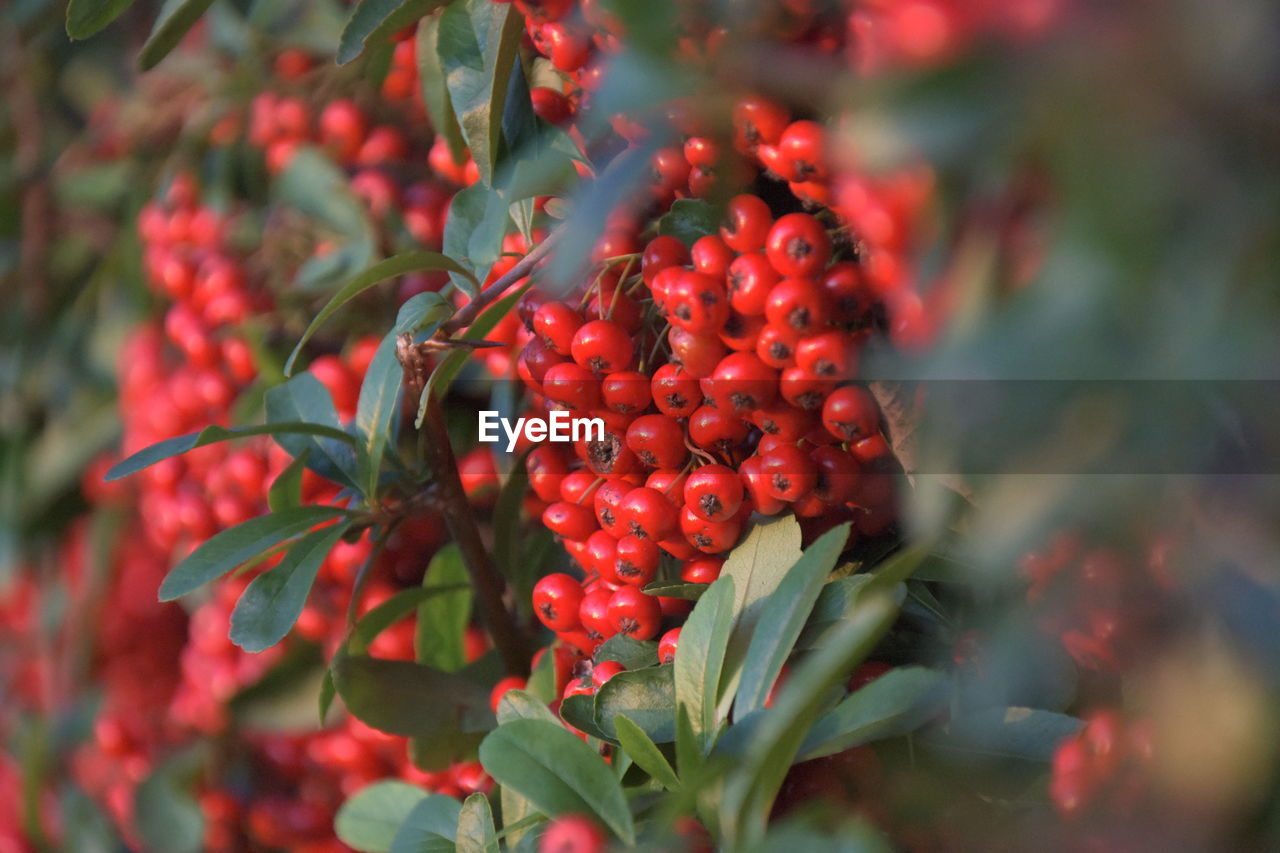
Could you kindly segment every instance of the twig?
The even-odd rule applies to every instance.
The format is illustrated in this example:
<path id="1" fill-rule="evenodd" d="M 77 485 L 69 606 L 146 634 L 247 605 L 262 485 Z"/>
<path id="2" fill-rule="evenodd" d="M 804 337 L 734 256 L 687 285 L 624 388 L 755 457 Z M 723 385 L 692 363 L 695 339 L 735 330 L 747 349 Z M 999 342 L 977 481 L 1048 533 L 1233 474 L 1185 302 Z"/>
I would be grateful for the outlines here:
<path id="1" fill-rule="evenodd" d="M 517 282 L 527 276 L 539 262 L 545 258 L 560 238 L 564 228 L 559 228 L 548 235 L 543 241 L 507 272 L 478 294 L 442 326 L 440 331 L 444 335 L 450 335 L 472 324 L 487 306 Z"/>
<path id="2" fill-rule="evenodd" d="M 423 446 L 438 491 L 439 505 L 452 536 L 458 545 L 470 578 L 485 625 L 510 674 L 527 675 L 530 655 L 527 639 L 517 626 L 503 600 L 505 583 L 496 570 L 481 538 L 480 532 L 462 484 L 450 442 L 440 401 L 433 399 L 429 402 L 423 424 L 424 441 Z"/>

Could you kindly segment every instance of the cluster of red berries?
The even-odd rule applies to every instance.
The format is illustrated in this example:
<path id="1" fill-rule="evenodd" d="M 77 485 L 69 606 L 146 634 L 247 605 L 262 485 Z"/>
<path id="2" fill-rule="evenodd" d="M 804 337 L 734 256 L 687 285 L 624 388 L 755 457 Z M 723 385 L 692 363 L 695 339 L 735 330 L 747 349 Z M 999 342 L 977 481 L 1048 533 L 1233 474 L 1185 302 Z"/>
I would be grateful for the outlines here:
<path id="1" fill-rule="evenodd" d="M 1144 770 L 1153 755 L 1152 735 L 1148 724 L 1125 719 L 1117 710 L 1102 710 L 1088 716 L 1081 731 L 1058 746 L 1053 756 L 1050 794 L 1059 812 L 1066 817 L 1077 817 L 1096 806 L 1104 806 L 1113 815 L 1134 808 L 1145 793 Z"/>
<path id="2" fill-rule="evenodd" d="M 1025 555 L 1018 567 L 1029 582 L 1026 599 L 1034 608 L 1040 629 L 1060 639 L 1063 647 L 1082 669 L 1116 672 L 1135 659 L 1166 610 L 1174 580 L 1167 564 L 1173 545 L 1166 537 L 1147 545 L 1143 551 L 1134 555 L 1115 547 L 1086 547 L 1076 534 L 1065 532 L 1056 534 L 1044 550 Z"/>

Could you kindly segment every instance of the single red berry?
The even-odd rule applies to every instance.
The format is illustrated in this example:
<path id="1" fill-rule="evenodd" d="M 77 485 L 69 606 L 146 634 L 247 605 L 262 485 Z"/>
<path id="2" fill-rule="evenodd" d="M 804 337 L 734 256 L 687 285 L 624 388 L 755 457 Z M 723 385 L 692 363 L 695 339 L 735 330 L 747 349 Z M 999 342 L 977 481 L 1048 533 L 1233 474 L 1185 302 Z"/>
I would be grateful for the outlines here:
<path id="1" fill-rule="evenodd" d="M 663 270 L 684 265 L 690 262 L 689 251 L 680 240 L 672 236 L 659 236 L 650 241 L 645 247 L 641 257 L 641 272 L 644 283 L 651 287 L 659 272 Z"/>
<path id="2" fill-rule="evenodd" d="M 607 611 L 609 621 L 615 633 L 621 634 L 640 640 L 648 640 L 656 635 L 662 618 L 660 605 L 656 598 L 646 594 L 636 587 L 626 585 L 615 591 L 609 601 Z"/>
<path id="3" fill-rule="evenodd" d="M 685 470 L 666 469 L 659 469 L 650 473 L 643 484 L 662 493 L 677 506 L 682 506 L 684 502 L 684 486 L 689 476 Z"/>
<path id="4" fill-rule="evenodd" d="M 545 46 L 544 54 L 548 57 L 557 70 L 568 73 L 582 68 L 587 62 L 591 54 L 591 40 L 586 32 L 560 22 L 541 24 L 539 41 Z"/>
<path id="5" fill-rule="evenodd" d="M 567 361 L 550 367 L 545 373 L 543 381 L 543 394 L 550 400 L 573 411 L 586 412 L 600 408 L 600 379 L 588 369 L 575 362 Z"/>
<path id="6" fill-rule="evenodd" d="M 616 629 L 609 618 L 608 606 L 614 592 L 609 586 L 599 585 L 586 592 L 581 599 L 578 614 L 581 626 L 593 639 L 597 638 L 606 639 L 616 633 Z"/>
<path id="7" fill-rule="evenodd" d="M 769 488 L 767 479 L 762 469 L 763 460 L 762 456 L 753 456 L 740 463 L 739 472 L 754 510 L 764 515 L 777 515 L 785 509 L 788 503 L 774 496 Z"/>
<path id="8" fill-rule="evenodd" d="M 701 449 L 717 452 L 726 456 L 739 444 L 746 440 L 750 430 L 748 424 L 732 413 L 710 406 L 704 405 L 695 411 L 689 418 L 688 429 L 690 440 Z"/>
<path id="9" fill-rule="evenodd" d="M 837 389 L 828 396 L 822 408 L 822 421 L 827 430 L 839 440 L 854 443 L 874 435 L 879 431 L 880 413 L 874 398 L 866 388 L 856 385 L 848 385 Z"/>
<path id="10" fill-rule="evenodd" d="M 544 525 L 554 533 L 566 539 L 577 541 L 585 541 L 597 528 L 597 521 L 591 507 L 559 500 L 550 504 L 543 513 L 542 520 Z"/>
<path id="11" fill-rule="evenodd" d="M 669 664 L 674 663 L 675 655 L 677 650 L 679 637 L 682 629 L 678 627 L 669 630 L 662 635 L 659 641 L 658 652 L 659 660 L 660 664 Z"/>
<path id="12" fill-rule="evenodd" d="M 744 315 L 733 309 L 719 334 L 720 340 L 731 350 L 738 352 L 754 352 L 758 344 L 759 336 L 765 325 L 764 317 Z"/>
<path id="13" fill-rule="evenodd" d="M 605 418 L 606 426 L 602 438 L 575 442 L 575 450 L 579 456 L 596 475 L 603 477 L 624 476 L 640 469 L 640 461 L 631 450 L 627 448 L 623 436 L 625 431 L 609 423 L 609 418 Z M 599 417 L 614 413 L 598 412 Z"/>
<path id="14" fill-rule="evenodd" d="M 769 293 L 781 278 L 763 253 L 757 251 L 741 255 L 731 263 L 726 274 L 726 281 L 731 305 L 733 309 L 745 315 L 754 316 L 764 315 Z"/>
<path id="15" fill-rule="evenodd" d="M 583 319 L 577 311 L 563 302 L 546 302 L 533 315 L 533 328 L 536 334 L 541 337 L 546 344 L 562 356 L 571 357 L 574 337 L 583 323 Z"/>
<path id="16" fill-rule="evenodd" d="M 813 490 L 817 482 L 817 466 L 805 451 L 794 445 L 786 445 L 769 450 L 761 456 L 760 471 L 764 478 L 765 486 L 768 493 L 779 500 L 791 502 L 799 499 Z"/>
<path id="17" fill-rule="evenodd" d="M 816 376 L 840 379 L 850 378 L 857 372 L 859 353 L 858 339 L 845 332 L 833 330 L 802 338 L 796 348 L 795 357 L 797 366 Z"/>
<path id="18" fill-rule="evenodd" d="M 591 500 L 594 492 L 600 483 L 600 479 L 591 470 L 579 469 L 568 473 L 561 482 L 559 498 L 564 501 L 589 507 L 593 506 Z"/>
<path id="19" fill-rule="evenodd" d="M 619 583 L 642 587 L 649 583 L 654 577 L 657 571 L 660 559 L 660 550 L 656 540 L 629 534 L 617 541 L 614 571 Z"/>
<path id="20" fill-rule="evenodd" d="M 544 576 L 535 584 L 532 595 L 533 606 L 540 620 L 548 628 L 557 632 L 573 631 L 579 627 L 579 610 L 584 597 L 583 589 L 578 581 L 569 575 L 561 573 Z"/>
<path id="21" fill-rule="evenodd" d="M 510 676 L 499 680 L 490 693 L 490 706 L 493 711 L 497 712 L 499 703 L 504 695 L 511 690 L 523 690 L 527 685 L 527 679 L 515 676 Z"/>
<path id="22" fill-rule="evenodd" d="M 567 461 L 559 447 L 552 445 L 543 445 L 531 451 L 526 460 L 526 468 L 530 485 L 540 499 L 549 502 L 559 500 L 561 496 L 561 484 L 569 472 Z"/>
<path id="23" fill-rule="evenodd" d="M 578 364 L 598 374 L 625 370 L 630 367 L 634 357 L 634 343 L 631 337 L 621 325 L 608 320 L 592 320 L 582 325 L 575 333 L 571 343 L 571 355 Z"/>
<path id="24" fill-rule="evenodd" d="M 683 271 L 667 295 L 666 311 L 673 325 L 696 335 L 717 333 L 727 319 L 729 308 L 728 298 L 722 280 L 695 271 Z"/>
<path id="25" fill-rule="evenodd" d="M 733 109 L 732 114 L 735 136 L 734 145 L 737 150 L 745 154 L 753 153 L 760 144 L 774 144 L 778 142 L 790 120 L 790 115 L 785 107 L 761 97 L 747 97 L 738 102 Z"/>
<path id="26" fill-rule="evenodd" d="M 787 166 L 787 173 L 778 172 L 789 181 L 798 182 L 818 181 L 825 177 L 825 132 L 822 126 L 815 122 L 807 120 L 792 122 L 782 134 L 777 144 L 778 153 Z"/>
<path id="27" fill-rule="evenodd" d="M 613 411 L 623 414 L 643 411 L 651 401 L 650 379 L 637 371 L 618 371 L 611 374 L 603 380 L 601 389 L 604 404 Z"/>
<path id="28" fill-rule="evenodd" d="M 756 353 L 763 363 L 776 369 L 783 369 L 793 365 L 795 352 L 801 338 L 799 334 L 789 326 L 766 323 L 759 333 L 756 349 Z"/>
<path id="29" fill-rule="evenodd" d="M 552 88 L 539 86 L 530 90 L 533 111 L 538 117 L 552 125 L 560 125 L 573 116 L 573 106 L 567 97 L 562 93 Z"/>
<path id="30" fill-rule="evenodd" d="M 606 683 L 614 676 L 620 672 L 625 671 L 625 667 L 620 663 L 612 660 L 607 660 L 594 664 L 591 671 L 591 683 L 598 689 Z"/>
<path id="31" fill-rule="evenodd" d="M 874 298 L 861 268 L 853 262 L 843 261 L 833 265 L 824 272 L 821 278 L 821 285 L 826 292 L 833 311 L 833 320 L 837 323 L 845 324 L 865 321 L 872 307 Z"/>
<path id="32" fill-rule="evenodd" d="M 680 190 L 687 186 L 690 167 L 681 150 L 672 147 L 658 149 L 651 157 L 650 162 L 652 171 L 650 185 L 651 190 L 658 199 L 670 199 Z"/>
<path id="33" fill-rule="evenodd" d="M 716 334 L 694 334 L 674 324 L 667 334 L 674 360 L 694 378 L 709 376 L 719 362 L 729 351 Z M 727 320 L 728 309 L 724 313 Z"/>
<path id="34" fill-rule="evenodd" d="M 710 521 L 722 521 L 736 514 L 741 506 L 744 494 L 742 484 L 737 472 L 725 465 L 711 464 L 699 468 L 690 474 L 684 485 L 684 502 L 695 515 Z"/>
<path id="35" fill-rule="evenodd" d="M 539 839 L 538 846 L 538 853 L 603 853 L 606 848 L 606 836 L 594 821 L 579 815 L 565 815 L 554 819 L 549 823 Z"/>
<path id="36" fill-rule="evenodd" d="M 784 442 L 795 443 L 816 427 L 820 427 L 820 420 L 814 413 L 805 411 L 786 404 L 779 404 L 768 408 L 756 410 L 750 414 L 750 420 L 761 432 L 764 436 L 772 436 Z"/>
<path id="37" fill-rule="evenodd" d="M 751 194 L 743 194 L 735 197 L 728 203 L 725 221 L 720 230 L 721 237 L 730 248 L 739 253 L 758 253 L 764 248 L 766 239 L 773 222 L 772 214 L 766 202 L 758 196 Z"/>
<path id="38" fill-rule="evenodd" d="M 657 541 L 667 539 L 678 530 L 678 512 L 675 506 L 667 497 L 657 490 L 645 487 L 637 487 L 629 491 L 619 506 L 619 520 L 624 531 L 639 536 L 646 536 Z"/>
<path id="39" fill-rule="evenodd" d="M 852 500 L 857 489 L 861 468 L 856 459 L 849 452 L 834 446 L 816 447 L 810 454 L 816 466 L 818 475 L 813 494 L 829 505 L 842 505 Z"/>
<path id="40" fill-rule="evenodd" d="M 686 505 L 681 513 L 680 522 L 681 532 L 689 543 L 703 553 L 716 554 L 730 550 L 737 542 L 741 534 L 742 520 L 736 515 L 720 521 L 710 521 L 695 514 L 690 506 Z"/>
<path id="41" fill-rule="evenodd" d="M 722 558 L 704 556 L 700 555 L 685 562 L 681 569 L 681 580 L 687 583 L 708 584 L 714 582 L 720 575 L 724 562 Z"/>
<path id="42" fill-rule="evenodd" d="M 710 389 L 718 404 L 725 403 L 730 411 L 741 416 L 758 409 L 770 406 L 778 395 L 778 372 L 765 364 L 755 353 L 743 352 L 734 352 L 723 359 L 717 366 L 710 380 L 710 388 L 704 390 L 704 394 Z"/>
<path id="43" fill-rule="evenodd" d="M 597 530 L 591 534 L 586 541 L 585 556 L 586 568 L 610 583 L 621 583 L 615 572 L 615 565 L 617 558 L 617 542 L 610 533 L 604 530 Z"/>
<path id="44" fill-rule="evenodd" d="M 736 256 L 733 250 L 717 235 L 707 235 L 698 239 L 691 248 L 692 263 L 696 271 L 715 278 L 724 278 L 730 265 Z"/>
<path id="45" fill-rule="evenodd" d="M 654 403 L 663 414 L 673 417 L 686 417 L 694 412 L 702 401 L 702 394 L 697 380 L 681 367 L 674 364 L 666 364 L 656 370 L 651 383 L 651 392 Z"/>
<path id="46" fill-rule="evenodd" d="M 827 396 L 835 389 L 837 379 L 816 375 L 798 366 L 792 366 L 783 371 L 779 380 L 779 392 L 783 399 L 790 405 L 801 410 L 816 411 L 821 408 Z"/>
<path id="47" fill-rule="evenodd" d="M 683 428 L 675 418 L 662 414 L 648 414 L 638 418 L 627 428 L 626 439 L 628 448 L 649 468 L 680 468 L 688 457 L 688 450 L 684 443 L 685 435 Z"/>
<path id="48" fill-rule="evenodd" d="M 683 153 L 687 162 L 693 167 L 700 167 L 713 170 L 718 165 L 720 158 L 720 152 L 719 147 L 713 139 L 703 136 L 692 136 L 685 141 L 683 148 Z"/>
<path id="49" fill-rule="evenodd" d="M 810 214 L 792 213 L 779 218 L 770 229 L 766 242 L 765 251 L 769 261 L 779 273 L 785 277 L 815 276 L 822 272 L 831 256 L 831 242 L 822 223 Z"/>
<path id="50" fill-rule="evenodd" d="M 616 537 L 621 537 L 627 529 L 620 523 L 620 508 L 622 501 L 633 486 L 619 477 L 609 478 L 596 490 L 593 501 L 596 516 L 602 529 Z"/>
<path id="51" fill-rule="evenodd" d="M 766 300 L 765 317 L 770 325 L 790 329 L 801 336 L 814 334 L 826 328 L 831 313 L 826 294 L 813 278 L 784 278 L 772 288 Z"/>

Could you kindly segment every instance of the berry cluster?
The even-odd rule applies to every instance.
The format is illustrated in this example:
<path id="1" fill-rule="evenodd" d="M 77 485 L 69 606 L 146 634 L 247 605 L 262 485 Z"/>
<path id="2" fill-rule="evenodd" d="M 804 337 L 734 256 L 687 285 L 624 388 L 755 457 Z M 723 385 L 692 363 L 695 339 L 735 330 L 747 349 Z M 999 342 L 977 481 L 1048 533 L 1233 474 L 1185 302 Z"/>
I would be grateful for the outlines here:
<path id="1" fill-rule="evenodd" d="M 1116 710 L 1100 710 L 1087 717 L 1085 725 L 1078 734 L 1060 743 L 1053 756 L 1050 794 L 1059 812 L 1066 817 L 1078 817 L 1092 807 L 1103 806 L 1111 813 L 1121 813 L 1136 806 L 1144 794 L 1144 768 L 1154 753 L 1149 726 L 1124 719 Z"/>

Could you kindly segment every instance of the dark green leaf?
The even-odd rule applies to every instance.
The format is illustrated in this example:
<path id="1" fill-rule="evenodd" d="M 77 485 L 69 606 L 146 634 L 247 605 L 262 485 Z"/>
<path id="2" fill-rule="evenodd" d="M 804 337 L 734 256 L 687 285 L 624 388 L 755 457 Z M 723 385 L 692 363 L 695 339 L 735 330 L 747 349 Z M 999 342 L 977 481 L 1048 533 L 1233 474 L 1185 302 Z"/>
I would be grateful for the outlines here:
<path id="1" fill-rule="evenodd" d="M 134 824 L 141 839 L 149 849 L 172 851 L 176 853 L 194 853 L 203 849 L 204 817 L 192 791 L 198 769 L 197 754 L 187 753 L 160 765 L 139 785 L 134 794 Z"/>
<path id="2" fill-rule="evenodd" d="M 482 793 L 472 793 L 464 802 L 457 821 L 456 846 L 458 853 L 498 853 L 498 846 L 492 811 L 486 795 Z"/>
<path id="3" fill-rule="evenodd" d="M 500 725 L 516 719 L 535 719 L 556 724 L 560 724 L 555 715 L 545 703 L 522 690 L 508 690 L 498 704 L 497 717 Z"/>
<path id="4" fill-rule="evenodd" d="M 1021 707 L 999 707 L 973 713 L 949 723 L 944 730 L 929 735 L 925 740 L 929 745 L 979 760 L 1017 759 L 1027 761 L 1048 762 L 1062 740 L 1078 732 L 1083 724 L 1078 718 L 1046 710 Z"/>
<path id="5" fill-rule="evenodd" d="M 703 236 L 717 233 L 723 219 L 723 212 L 721 208 L 701 199 L 680 199 L 673 203 L 669 212 L 658 221 L 659 235 L 673 236 L 690 246 Z"/>
<path id="6" fill-rule="evenodd" d="M 280 201 L 319 221 L 342 237 L 342 245 L 332 253 L 342 261 L 336 265 L 320 257 L 326 265 L 325 274 L 318 277 L 311 273 L 306 284 L 316 287 L 349 279 L 358 275 L 372 265 L 376 243 L 373 228 L 364 206 L 351 190 L 349 177 L 318 149 L 305 146 L 294 153 L 287 166 L 272 185 L 273 192 Z M 304 277 L 305 270 L 299 270 L 299 280 Z"/>
<path id="7" fill-rule="evenodd" d="M 675 694 L 678 702 L 688 713 L 692 731 L 700 741 L 704 749 L 709 746 L 718 725 L 717 707 L 725 657 L 733 625 L 735 582 L 734 577 L 723 575 L 709 586 L 696 604 L 682 629 L 674 660 Z"/>
<path id="8" fill-rule="evenodd" d="M 808 760 L 834 754 L 863 744 L 898 736 L 914 730 L 936 716 L 945 707 L 947 680 L 941 673 L 921 667 L 901 667 L 892 670 L 858 689 L 833 709 L 819 718 L 807 735 L 800 750 L 800 760 Z"/>
<path id="9" fill-rule="evenodd" d="M 597 721 L 594 696 L 581 694 L 564 697 L 558 709 L 561 717 L 565 722 L 587 735 L 600 740 L 610 740 L 609 736 L 599 728 Z"/>
<path id="10" fill-rule="evenodd" d="M 342 32 L 336 58 L 339 65 L 344 65 L 359 57 L 370 43 L 377 44 L 413 23 L 433 9 L 443 4 L 443 0 L 360 0 L 350 16 Z"/>
<path id="11" fill-rule="evenodd" d="M 836 629 L 845 620 L 855 607 L 860 593 L 870 581 L 873 576 L 865 573 L 838 578 L 826 584 L 822 589 L 815 603 L 805 627 L 796 645 L 796 649 L 811 649 L 823 644 L 828 633 Z"/>
<path id="12" fill-rule="evenodd" d="M 441 729 L 456 728 L 471 731 L 482 731 L 493 725 L 493 716 L 488 707 L 488 689 L 460 674 L 443 673 L 412 662 L 376 659 L 364 656 L 344 655 L 335 660 L 332 667 L 337 692 L 350 712 L 363 722 L 382 731 L 403 736 L 429 736 Z"/>
<path id="13" fill-rule="evenodd" d="M 646 586 L 643 590 L 649 595 L 683 599 L 693 601 L 699 600 L 709 585 L 704 583 L 689 583 L 677 581 L 655 581 Z"/>
<path id="14" fill-rule="evenodd" d="M 480 227 L 485 217 L 490 191 L 481 184 L 477 183 L 458 191 L 451 200 L 442 238 L 443 251 L 453 257 L 465 260 L 470 263 L 474 276 L 470 277 L 450 272 L 450 279 L 453 284 L 467 294 L 473 296 L 479 291 L 475 280 L 484 278 L 489 271 L 470 255 L 473 239 L 479 245 L 500 246 L 502 233 L 484 235 Z"/>
<path id="15" fill-rule="evenodd" d="M 652 641 L 639 641 L 625 634 L 617 634 L 604 642 L 596 651 L 594 658 L 596 662 L 615 661 L 619 663 L 627 670 L 635 670 L 658 665 L 657 643 Z"/>
<path id="16" fill-rule="evenodd" d="M 302 504 L 302 481 L 306 463 L 310 453 L 310 448 L 304 448 L 303 452 L 289 463 L 274 479 L 268 491 L 268 506 L 271 512 L 276 513 L 283 510 L 297 507 Z"/>
<path id="17" fill-rule="evenodd" d="M 219 533 L 204 542 L 169 572 L 160 586 L 159 597 L 161 601 L 170 601 L 188 593 L 232 570 L 277 544 L 307 532 L 314 526 L 346 514 L 340 508 L 321 506 L 306 506 L 254 518 Z"/>
<path id="18" fill-rule="evenodd" d="M 110 481 L 122 478 L 165 459 L 185 453 L 195 448 L 223 441 L 266 434 L 308 435 L 338 440 L 351 445 L 355 444 L 354 438 L 340 429 L 322 424 L 293 421 L 280 421 L 269 424 L 228 429 L 217 425 L 209 426 L 199 432 L 176 437 L 159 442 L 137 452 L 109 469 L 103 479 Z"/>
<path id="19" fill-rule="evenodd" d="M 624 715 L 641 728 L 656 743 L 669 743 L 675 739 L 675 692 L 674 665 L 665 665 L 617 673 L 598 690 L 595 701 L 597 726 L 612 740 L 617 740 L 614 724 L 617 716 Z"/>
<path id="20" fill-rule="evenodd" d="M 491 185 L 501 145 L 501 123 L 509 81 L 524 30 L 523 19 L 509 4 L 480 0 L 459 0 L 446 8 L 440 19 L 437 48 L 453 107 L 484 184 Z"/>
<path id="21" fill-rule="evenodd" d="M 455 591 L 434 595 L 419 607 L 415 639 L 417 658 L 420 663 L 447 672 L 455 671 L 465 664 L 463 643 L 466 629 L 470 622 L 474 595 L 469 583 L 470 577 L 457 543 L 449 543 L 440 549 L 432 558 L 423 577 L 423 588 L 429 590 L 450 589 Z"/>
<path id="22" fill-rule="evenodd" d="M 641 728 L 624 715 L 619 715 L 613 722 L 620 746 L 632 760 L 637 765 L 666 789 L 673 791 L 679 788 L 679 782 L 673 769 L 663 753 Z"/>
<path id="23" fill-rule="evenodd" d="M 395 335 L 413 334 L 426 327 L 440 322 L 453 312 L 444 295 L 437 292 L 428 291 L 415 295 L 403 303 L 398 311 L 394 331 Z"/>
<path id="24" fill-rule="evenodd" d="M 321 564 L 349 526 L 348 521 L 339 523 L 307 534 L 290 548 L 280 563 L 253 580 L 242 594 L 233 611 L 230 622 L 230 640 L 248 652 L 257 653 L 278 643 L 293 626 L 301 612 Z"/>
<path id="25" fill-rule="evenodd" d="M 494 557 L 498 567 L 509 581 L 525 573 L 520 570 L 527 566 L 527 555 L 521 553 L 521 539 L 520 530 L 524 501 L 528 488 L 528 478 L 526 466 L 527 452 L 520 455 L 513 466 L 498 496 L 493 512 Z"/>
<path id="26" fill-rule="evenodd" d="M 285 374 L 291 376 L 295 362 L 303 347 L 326 321 L 341 308 L 362 293 L 383 282 L 409 273 L 430 270 L 444 270 L 466 276 L 467 272 L 462 266 L 445 255 L 429 251 L 412 251 L 395 255 L 373 265 L 345 283 L 308 325 L 285 364 Z M 435 311 L 424 313 L 421 324 L 443 321 L 452 309 L 441 294 L 429 292 L 421 294 Z"/>
<path id="27" fill-rule="evenodd" d="M 367 612 L 359 621 L 352 632 L 348 647 L 352 654 L 362 654 L 374 639 L 393 624 L 417 609 L 422 603 L 433 597 L 447 594 L 469 588 L 466 583 L 458 586 L 418 587 L 401 590 L 396 593 Z"/>
<path id="28" fill-rule="evenodd" d="M 394 331 L 384 337 L 377 349 L 364 377 L 359 395 L 355 421 L 357 429 L 362 433 L 367 468 L 365 480 L 365 493 L 372 496 L 377 495 L 383 457 L 388 444 L 393 438 L 399 422 L 403 370 L 397 355 L 398 338 Z"/>
<path id="29" fill-rule="evenodd" d="M 338 810 L 334 820 L 334 830 L 340 840 L 354 849 L 368 853 L 382 853 L 389 850 L 401 826 L 415 809 L 428 795 L 422 788 L 399 780 L 387 779 L 366 786 L 347 799 Z"/>
<path id="30" fill-rule="evenodd" d="M 826 532 L 804 552 L 802 557 L 787 571 L 774 592 L 764 599 L 759 621 L 768 628 L 755 632 L 750 641 L 733 707 L 734 718 L 744 717 L 752 711 L 762 708 L 797 640 L 828 576 L 835 566 L 848 538 L 850 524 L 845 523 Z"/>
<path id="31" fill-rule="evenodd" d="M 465 141 L 450 99 L 444 71 L 440 63 L 438 48 L 438 40 L 440 15 L 432 15 L 420 21 L 417 33 L 416 55 L 423 99 L 433 129 L 444 137 L 455 163 L 460 164 L 464 162 L 467 154 Z"/>
<path id="32" fill-rule="evenodd" d="M 139 66 L 143 71 L 150 70 L 172 51 L 205 12 L 211 4 L 213 0 L 166 0 L 155 23 L 151 33 L 141 49 L 138 59 Z"/>
<path id="33" fill-rule="evenodd" d="M 634 844 L 635 836 L 632 817 L 620 784 L 608 767 L 592 749 L 561 726 L 536 720 L 519 719 L 501 726 L 486 737 L 480 748 L 480 759 L 486 771 L 501 785 L 511 788 L 531 802 L 536 809 L 551 817 L 567 814 L 594 815 L 626 844 Z"/>
<path id="34" fill-rule="evenodd" d="M 128 8 L 135 0 L 70 0 L 66 14 L 66 33 L 72 40 L 85 39 L 101 30 Z"/>
<path id="35" fill-rule="evenodd" d="M 305 422 L 322 426 L 334 431 L 343 431 L 330 393 L 316 377 L 309 373 L 301 373 L 267 391 L 265 395 L 265 407 L 268 424 Z M 309 437 L 277 430 L 273 436 L 278 444 L 295 457 L 310 448 L 308 467 L 325 478 L 357 489 L 361 489 L 356 456 L 349 446 L 335 443 L 328 433 L 314 433 Z M 349 439 L 345 445 L 359 444 Z"/>
<path id="36" fill-rule="evenodd" d="M 409 813 L 397 831 L 387 853 L 454 853 L 455 848 L 454 839 L 458 827 L 461 805 L 452 798 L 440 795 L 430 795 L 418 802 Z"/>

